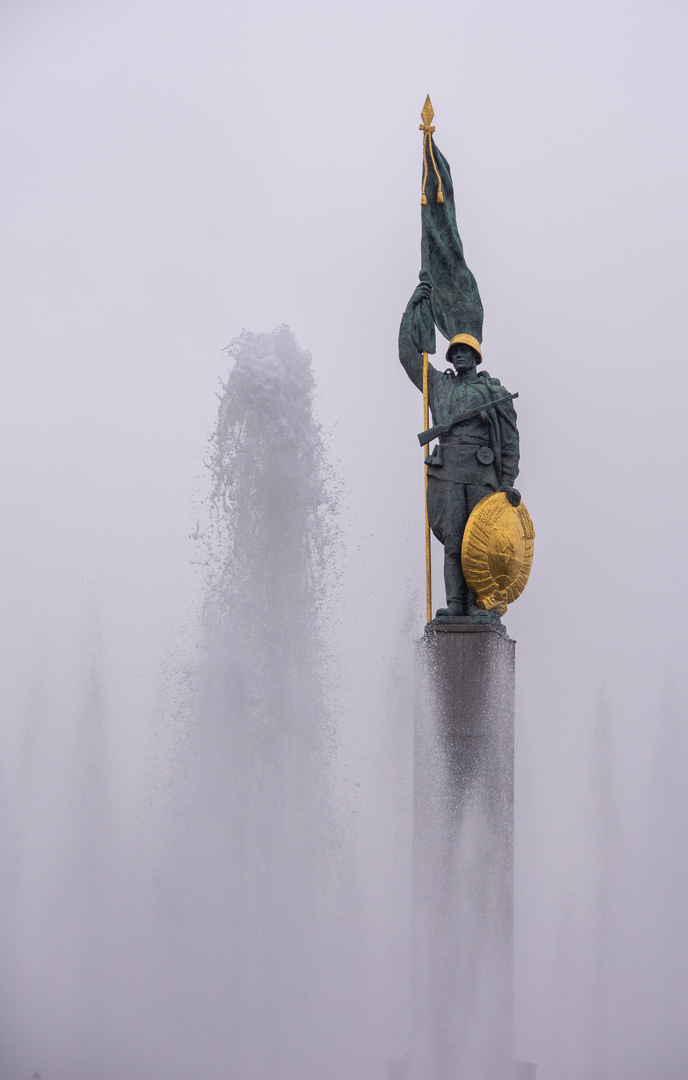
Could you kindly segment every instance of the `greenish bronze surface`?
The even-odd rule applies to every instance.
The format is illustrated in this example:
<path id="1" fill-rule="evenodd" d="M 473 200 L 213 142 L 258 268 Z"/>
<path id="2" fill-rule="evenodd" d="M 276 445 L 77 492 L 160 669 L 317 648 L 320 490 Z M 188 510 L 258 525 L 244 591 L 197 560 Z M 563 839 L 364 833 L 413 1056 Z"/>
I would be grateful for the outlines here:
<path id="1" fill-rule="evenodd" d="M 413 315 L 413 335 L 420 351 L 434 354 L 436 350 L 435 326 L 448 341 L 457 334 L 469 334 L 482 343 L 483 307 L 476 281 L 465 260 L 462 243 L 457 226 L 453 185 L 449 165 L 430 136 L 434 161 L 442 184 L 443 202 L 437 202 L 439 186 L 437 176 L 433 169 L 429 170 L 425 186 L 427 205 L 422 208 L 421 266 L 420 280 L 431 285 L 431 289 L 416 306 Z"/>
<path id="2" fill-rule="evenodd" d="M 493 403 L 508 396 L 499 380 L 476 368 L 482 357 L 469 343 L 450 344 L 446 357 L 453 366 L 444 371 L 428 365 L 428 395 L 434 426 L 448 425 L 428 459 L 427 507 L 431 531 L 444 546 L 444 574 L 447 606 L 436 615 L 486 617 L 466 585 L 461 562 L 461 548 L 468 517 L 482 497 L 503 490 L 514 507 L 519 505 L 520 495 L 513 485 L 519 470 L 519 439 L 516 414 L 511 399 Z M 483 308 L 475 278 L 466 263 L 456 220 L 453 185 L 448 163 L 431 140 L 437 176 L 432 168 L 425 179 L 426 204 L 422 208 L 422 231 L 420 284 L 416 287 L 403 315 L 399 335 L 399 358 L 411 381 L 422 391 L 422 353 L 436 353 L 436 326 L 447 339 L 464 334 L 482 343 Z M 440 177 L 443 201 L 437 201 Z"/>

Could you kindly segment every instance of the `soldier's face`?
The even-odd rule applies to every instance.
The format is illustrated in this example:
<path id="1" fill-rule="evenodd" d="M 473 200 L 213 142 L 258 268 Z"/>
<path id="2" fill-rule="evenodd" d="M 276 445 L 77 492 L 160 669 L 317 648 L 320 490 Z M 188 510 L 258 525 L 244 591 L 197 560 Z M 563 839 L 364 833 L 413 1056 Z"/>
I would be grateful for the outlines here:
<path id="1" fill-rule="evenodd" d="M 469 345 L 465 343 L 459 343 L 451 347 L 449 355 L 450 361 L 458 372 L 465 372 L 476 366 L 477 355 L 474 349 Z"/>

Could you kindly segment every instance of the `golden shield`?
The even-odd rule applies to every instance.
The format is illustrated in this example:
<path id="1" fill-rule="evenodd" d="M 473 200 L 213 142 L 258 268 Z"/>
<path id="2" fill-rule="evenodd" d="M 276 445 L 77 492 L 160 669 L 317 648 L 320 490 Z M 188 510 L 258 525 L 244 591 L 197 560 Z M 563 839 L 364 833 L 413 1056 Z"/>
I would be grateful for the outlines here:
<path id="1" fill-rule="evenodd" d="M 505 493 L 499 492 L 484 497 L 473 510 L 467 523 L 462 544 L 462 566 L 468 587 L 476 598 L 477 607 L 488 611 L 496 609 L 501 617 L 506 612 L 507 604 L 513 602 L 522 592 L 527 582 L 533 561 L 535 532 L 531 518 L 523 502 L 517 507 L 511 506 Z"/>

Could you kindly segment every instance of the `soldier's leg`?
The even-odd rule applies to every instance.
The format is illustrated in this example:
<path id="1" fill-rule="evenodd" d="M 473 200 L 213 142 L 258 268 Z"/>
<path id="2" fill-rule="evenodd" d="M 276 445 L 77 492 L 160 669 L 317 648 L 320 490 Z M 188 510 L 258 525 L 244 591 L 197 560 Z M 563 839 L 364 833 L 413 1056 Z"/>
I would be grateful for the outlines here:
<path id="1" fill-rule="evenodd" d="M 440 611 L 453 615 L 465 615 L 467 592 L 461 564 L 461 546 L 463 534 L 468 516 L 465 485 L 456 484 L 429 476 L 428 481 L 428 512 L 430 524 L 434 534 L 444 546 L 444 574 L 447 608 Z"/>
<path id="2" fill-rule="evenodd" d="M 446 533 L 444 545 L 444 575 L 447 609 L 451 615 L 465 615 L 467 599 L 469 595 L 465 581 L 461 561 L 461 546 L 468 516 L 465 485 L 447 484 L 451 491 L 449 498 L 449 515 L 451 524 Z"/>

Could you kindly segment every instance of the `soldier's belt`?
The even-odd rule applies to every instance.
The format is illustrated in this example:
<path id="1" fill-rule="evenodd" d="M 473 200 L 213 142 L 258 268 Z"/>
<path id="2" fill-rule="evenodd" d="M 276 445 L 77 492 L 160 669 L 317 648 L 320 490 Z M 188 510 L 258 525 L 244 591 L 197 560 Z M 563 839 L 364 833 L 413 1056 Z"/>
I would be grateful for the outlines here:
<path id="1" fill-rule="evenodd" d="M 470 448 L 471 453 L 475 450 L 475 456 L 481 465 L 489 465 L 493 463 L 495 455 L 492 449 L 486 442 L 477 439 L 473 440 L 465 439 L 452 439 L 450 445 L 456 446 L 463 445 Z M 432 453 L 425 458 L 425 464 L 434 468 L 444 467 L 444 450 L 447 446 L 444 436 L 434 447 Z"/>
<path id="2" fill-rule="evenodd" d="M 489 445 L 489 437 L 482 438 L 478 436 L 466 436 L 447 434 L 442 434 L 440 438 L 441 443 L 445 445 L 459 445 L 463 444 L 470 445 Z"/>

